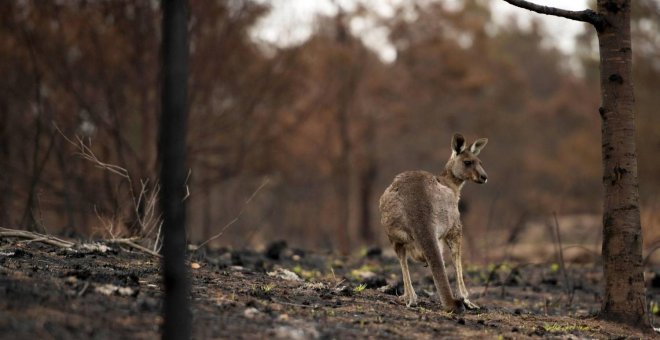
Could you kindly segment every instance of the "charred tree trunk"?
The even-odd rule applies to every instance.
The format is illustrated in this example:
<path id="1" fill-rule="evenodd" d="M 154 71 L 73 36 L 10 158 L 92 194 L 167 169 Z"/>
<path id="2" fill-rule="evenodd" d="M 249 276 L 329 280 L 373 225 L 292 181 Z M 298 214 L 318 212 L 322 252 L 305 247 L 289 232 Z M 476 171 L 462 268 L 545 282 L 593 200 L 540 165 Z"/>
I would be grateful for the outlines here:
<path id="1" fill-rule="evenodd" d="M 206 187 L 202 194 L 203 204 L 203 209 L 202 213 L 203 219 L 203 239 L 207 240 L 212 237 L 212 203 L 211 205 L 212 198 L 212 194 L 213 186 L 208 186 L 210 187 Z"/>
<path id="2" fill-rule="evenodd" d="M 601 312 L 602 318 L 646 329 L 650 328 L 647 312 L 642 256 L 642 237 L 639 204 L 639 187 L 637 175 L 637 160 L 635 138 L 634 94 L 632 81 L 631 16 L 631 0 L 597 0 L 597 12 L 588 9 L 583 11 L 570 11 L 538 5 L 522 0 L 504 0 L 513 5 L 543 14 L 558 16 L 590 23 L 596 28 L 600 51 L 600 80 L 602 104 L 599 110 L 602 123 L 602 151 L 604 198 L 602 255 L 604 276 L 604 296 Z"/>
<path id="3" fill-rule="evenodd" d="M 344 103 L 339 103 L 340 107 L 337 114 L 340 142 L 340 151 L 338 163 L 336 169 L 336 187 L 338 203 L 338 226 L 339 248 L 342 253 L 347 254 L 351 246 L 350 230 L 349 226 L 350 222 L 350 217 L 349 213 L 350 205 L 350 180 L 351 176 L 350 159 L 350 143 L 348 133 L 348 109 Z"/>
<path id="4" fill-rule="evenodd" d="M 374 241 L 374 234 L 371 225 L 371 211 L 370 207 L 372 191 L 375 177 L 376 177 L 376 167 L 372 164 L 368 164 L 366 170 L 364 170 L 360 177 L 359 200 L 360 207 L 359 226 L 360 236 L 363 242 L 369 244 Z"/>
<path id="5" fill-rule="evenodd" d="M 33 45 L 32 38 L 26 34 L 25 39 L 30 51 L 30 58 L 33 69 L 34 81 L 34 97 L 37 113 L 34 121 L 35 123 L 34 147 L 32 155 L 32 172 L 29 184 L 26 202 L 21 224 L 28 230 L 34 231 L 38 229 L 39 223 L 35 215 L 36 211 L 40 209 L 37 198 L 37 191 L 44 167 L 48 160 L 54 144 L 54 134 L 51 133 L 50 143 L 44 157 L 43 161 L 40 162 L 39 158 L 41 151 L 41 142 L 43 131 L 44 103 L 41 95 L 42 79 L 42 75 L 39 69 L 38 64 Z"/>
<path id="6" fill-rule="evenodd" d="M 338 94 L 337 124 L 340 146 L 338 161 L 335 171 L 336 188 L 338 204 L 338 233 L 339 250 L 346 255 L 351 247 L 350 226 L 350 187 L 351 173 L 350 154 L 351 150 L 350 135 L 350 121 L 349 112 L 355 88 L 355 78 L 351 71 L 350 65 L 341 65 L 342 69 L 339 70 L 339 74 L 342 78 L 340 83 L 341 87 Z M 340 13 L 336 18 L 337 40 L 339 44 L 349 47 L 351 42 L 343 22 L 343 14 Z"/>
<path id="7" fill-rule="evenodd" d="M 190 339 L 191 335 L 190 288 L 188 268 L 185 263 L 186 252 L 185 209 L 184 203 L 186 172 L 186 124 L 188 57 L 187 26 L 187 4 L 185 0 L 163 0 L 162 85 L 162 111 L 160 131 L 159 152 L 161 162 L 160 179 L 161 185 L 160 198 L 163 217 L 164 240 L 162 250 L 163 255 L 162 272 L 165 289 L 164 310 L 163 339 Z"/>
<path id="8" fill-rule="evenodd" d="M 69 165 L 65 158 L 65 153 L 62 145 L 63 141 L 57 139 L 53 141 L 56 149 L 55 154 L 57 157 L 57 161 L 62 177 L 63 182 L 62 193 L 62 205 L 67 217 L 68 222 L 67 225 L 72 230 L 76 230 L 77 226 L 75 222 L 75 208 L 73 202 L 71 190 L 74 184 L 69 174 L 74 172 L 69 170 Z"/>
<path id="9" fill-rule="evenodd" d="M 635 133 L 634 97 L 631 68 L 632 64 L 630 17 L 630 1 L 598 0 L 598 11 L 603 17 L 606 23 L 598 33 L 600 52 L 600 78 L 602 106 L 599 110 L 602 121 L 602 148 L 604 200 L 602 256 L 605 281 L 604 298 L 601 313 L 602 318 L 650 327 L 648 322 L 642 261 L 642 238 L 639 203 Z"/>
<path id="10" fill-rule="evenodd" d="M 371 199 L 374 183 L 378 172 L 377 163 L 375 155 L 375 120 L 372 114 L 368 114 L 366 121 L 366 130 L 364 136 L 365 152 L 364 157 L 365 163 L 361 172 L 359 182 L 359 228 L 360 236 L 363 242 L 370 244 L 374 241 L 374 233 L 371 227 Z"/>
<path id="11" fill-rule="evenodd" d="M 9 134 L 9 124 L 4 124 L 0 129 L 0 173 L 4 174 L 0 178 L 0 225 L 8 226 L 12 224 L 12 207 L 14 187 L 13 183 L 15 179 L 14 172 L 10 169 L 9 165 L 13 155 L 11 146 L 13 145 L 12 140 Z M 6 102 L 3 102 L 0 108 L 0 121 L 8 122 L 9 120 L 8 106 Z"/>

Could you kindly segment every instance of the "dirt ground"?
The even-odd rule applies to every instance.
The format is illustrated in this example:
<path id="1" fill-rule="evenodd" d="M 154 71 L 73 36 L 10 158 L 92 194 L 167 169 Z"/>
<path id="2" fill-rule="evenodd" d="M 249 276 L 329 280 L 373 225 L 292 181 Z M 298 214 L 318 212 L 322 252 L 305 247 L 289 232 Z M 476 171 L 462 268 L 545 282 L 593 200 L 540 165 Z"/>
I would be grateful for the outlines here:
<path id="1" fill-rule="evenodd" d="M 273 243 L 264 253 L 245 250 L 232 251 L 225 249 L 193 252 L 191 262 L 194 339 L 228 338 L 235 339 L 285 338 L 289 339 L 416 338 L 525 338 L 529 337 L 618 339 L 655 337 L 655 333 L 642 333 L 617 324 L 600 321 L 595 317 L 599 307 L 601 277 L 598 264 L 569 265 L 565 277 L 557 264 L 496 264 L 480 267 L 465 265 L 466 282 L 475 302 L 483 309 L 458 315 L 443 312 L 435 298 L 433 285 L 428 268 L 416 263 L 411 264 L 413 283 L 419 296 L 419 306 L 408 308 L 398 300 L 402 288 L 398 260 L 382 255 L 381 249 L 373 249 L 348 257 L 314 253 L 288 248 L 284 242 Z M 63 249 L 37 242 L 3 239 L 0 243 L 0 339 L 157 339 L 159 335 L 162 288 L 159 273 L 159 258 L 115 246 Z M 660 302 L 660 277 L 648 272 L 649 301 Z M 654 325 L 660 321 L 657 316 L 650 316 Z M 658 306 L 653 302 L 650 309 L 657 313 Z"/>

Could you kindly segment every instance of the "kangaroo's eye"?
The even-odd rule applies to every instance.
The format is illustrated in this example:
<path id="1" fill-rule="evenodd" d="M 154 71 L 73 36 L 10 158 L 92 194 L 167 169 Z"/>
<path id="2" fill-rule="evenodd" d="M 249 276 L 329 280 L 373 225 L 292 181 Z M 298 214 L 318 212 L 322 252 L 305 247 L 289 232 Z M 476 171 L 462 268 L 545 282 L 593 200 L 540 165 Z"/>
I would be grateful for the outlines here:
<path id="1" fill-rule="evenodd" d="M 469 160 L 467 160 L 463 162 L 466 167 L 468 167 L 472 165 L 473 163 L 473 161 Z"/>

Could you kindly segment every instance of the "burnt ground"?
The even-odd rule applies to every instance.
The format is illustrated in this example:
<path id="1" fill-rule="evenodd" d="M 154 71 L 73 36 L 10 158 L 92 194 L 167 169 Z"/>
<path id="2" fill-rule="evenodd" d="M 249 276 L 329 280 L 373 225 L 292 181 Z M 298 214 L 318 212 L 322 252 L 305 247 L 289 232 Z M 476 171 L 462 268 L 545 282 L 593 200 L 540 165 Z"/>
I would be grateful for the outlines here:
<path id="1" fill-rule="evenodd" d="M 382 255 L 378 248 L 348 258 L 287 248 L 280 242 L 271 246 L 266 252 L 218 250 L 211 252 L 194 252 L 191 258 L 194 339 L 228 338 L 237 339 L 277 338 L 296 339 L 319 338 L 431 338 L 448 337 L 525 338 L 529 337 L 622 339 L 627 338 L 653 338 L 655 333 L 643 333 L 617 324 L 600 321 L 595 316 L 599 307 L 601 275 L 597 264 L 570 265 L 568 269 L 568 286 L 560 268 L 552 264 L 503 264 L 480 267 L 466 266 L 466 282 L 473 296 L 472 301 L 484 308 L 458 315 L 443 312 L 433 296 L 434 290 L 429 270 L 420 264 L 411 264 L 413 283 L 419 296 L 419 305 L 408 309 L 396 296 L 401 293 L 400 271 L 397 259 Z M 0 339 L 154 339 L 159 337 L 162 286 L 159 274 L 159 258 L 117 247 L 90 249 L 64 249 L 36 242 L 2 239 L 0 243 Z M 649 279 L 649 301 L 660 301 L 660 280 L 651 273 Z M 650 316 L 655 325 L 660 321 L 656 316 Z"/>

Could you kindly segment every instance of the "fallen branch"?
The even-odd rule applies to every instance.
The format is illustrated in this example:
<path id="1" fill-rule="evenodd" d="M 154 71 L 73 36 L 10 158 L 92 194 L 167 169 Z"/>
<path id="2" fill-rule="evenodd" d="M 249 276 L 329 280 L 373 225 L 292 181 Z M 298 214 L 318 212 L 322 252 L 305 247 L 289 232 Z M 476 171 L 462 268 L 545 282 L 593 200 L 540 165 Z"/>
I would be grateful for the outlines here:
<path id="1" fill-rule="evenodd" d="M 272 301 L 275 303 L 284 305 L 288 306 L 304 308 L 312 308 L 314 309 L 320 307 L 317 305 L 306 305 L 288 302 L 277 300 L 273 299 Z"/>
<path id="2" fill-rule="evenodd" d="M 78 244 L 73 242 L 60 239 L 50 235 L 46 235 L 28 231 L 5 228 L 0 228 L 0 238 L 10 238 L 10 237 L 27 239 L 31 242 L 40 242 L 62 248 L 71 248 L 77 245 L 82 247 L 85 244 Z M 156 257 L 162 257 L 159 253 L 134 242 L 140 238 L 134 237 L 130 238 L 115 238 L 101 241 L 104 243 L 122 245 L 136 249 L 140 251 Z"/>
<path id="3" fill-rule="evenodd" d="M 120 238 L 118 239 L 114 239 L 104 240 L 106 243 L 122 245 L 130 247 L 141 251 L 156 257 L 160 258 L 163 256 L 162 255 L 152 250 L 138 244 L 134 242 L 135 238 Z"/>
<path id="4" fill-rule="evenodd" d="M 90 284 L 90 282 L 89 281 L 85 281 L 85 282 L 82 289 L 76 294 L 77 297 L 81 297 L 86 291 L 88 288 Z"/>
<path id="5" fill-rule="evenodd" d="M 70 248 L 74 246 L 74 242 L 67 241 L 48 235 L 41 234 L 22 230 L 18 230 L 6 228 L 0 228 L 0 238 L 7 238 L 11 237 L 27 239 L 35 242 L 39 242 L 49 244 L 57 247 L 64 248 Z"/>

